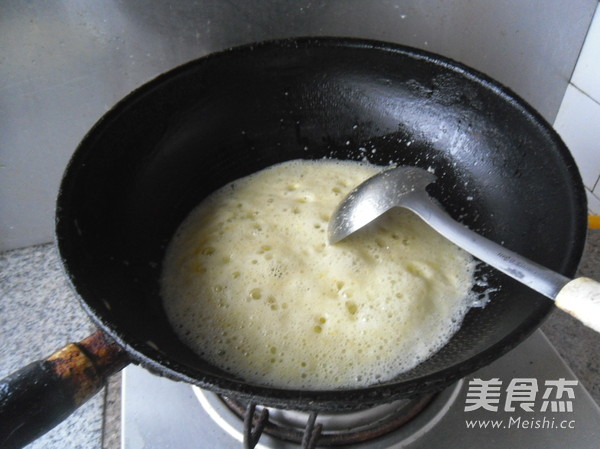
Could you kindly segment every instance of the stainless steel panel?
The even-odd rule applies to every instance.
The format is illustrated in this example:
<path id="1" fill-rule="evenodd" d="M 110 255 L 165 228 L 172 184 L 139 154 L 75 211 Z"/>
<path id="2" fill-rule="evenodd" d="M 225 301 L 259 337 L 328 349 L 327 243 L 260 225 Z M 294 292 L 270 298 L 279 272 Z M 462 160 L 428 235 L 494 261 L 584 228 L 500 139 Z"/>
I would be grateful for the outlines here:
<path id="1" fill-rule="evenodd" d="M 520 408 L 518 402 L 514 411 L 507 413 L 501 403 L 496 413 L 481 409 L 469 412 L 465 411 L 469 380 L 476 378 L 487 380 L 497 378 L 506 384 L 515 378 L 536 379 L 542 386 L 546 380 L 564 379 L 571 381 L 576 378 L 541 331 L 536 331 L 532 336 L 501 358 L 467 377 L 441 394 L 444 405 L 439 408 L 434 404 L 399 430 L 367 443 L 351 446 L 364 449 L 434 448 L 438 447 L 467 449 L 472 448 L 501 449 L 510 447 L 536 449 L 570 448 L 591 449 L 598 447 L 598 427 L 600 423 L 600 409 L 580 383 L 573 388 L 572 412 L 527 412 Z M 172 447 L 182 448 L 211 447 L 227 449 L 238 449 L 242 447 L 242 422 L 224 406 L 208 409 L 198 401 L 191 386 L 154 376 L 140 367 L 131 366 L 126 368 L 122 388 L 123 393 L 122 414 L 122 449 L 146 449 Z M 260 440 L 260 448 L 294 449 L 300 447 L 265 435 Z M 499 427 L 467 428 L 467 421 L 488 422 L 492 421 L 504 423 Z M 554 428 L 519 425 L 518 429 L 513 423 L 540 421 L 545 419 L 550 423 L 554 422 Z M 571 423 L 573 428 L 558 428 L 562 420 Z M 537 406 L 542 402 L 542 391 L 539 391 Z"/>
<path id="2" fill-rule="evenodd" d="M 103 113 L 131 90 L 170 68 L 208 53 L 239 44 L 268 39 L 304 35 L 338 35 L 386 40 L 429 50 L 458 60 L 485 72 L 514 89 L 551 121 L 556 114 L 598 0 L 501 0 L 491 2 L 487 0 L 371 0 L 320 1 L 296 0 L 165 1 L 107 0 L 94 2 L 77 0 L 2 0 L 0 9 L 0 251 L 52 240 L 54 203 L 61 175 L 68 160 L 82 136 Z"/>

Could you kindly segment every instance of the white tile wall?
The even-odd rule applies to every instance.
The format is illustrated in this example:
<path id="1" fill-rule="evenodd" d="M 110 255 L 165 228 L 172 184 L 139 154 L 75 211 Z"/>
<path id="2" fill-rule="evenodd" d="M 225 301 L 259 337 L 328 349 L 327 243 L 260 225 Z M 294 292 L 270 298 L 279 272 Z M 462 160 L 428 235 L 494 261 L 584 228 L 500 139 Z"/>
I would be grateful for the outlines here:
<path id="1" fill-rule="evenodd" d="M 600 215 L 600 5 L 596 12 L 577 63 L 554 124 L 556 129 L 572 152 L 582 176 L 588 198 L 588 209 L 591 214 Z"/>
<path id="2" fill-rule="evenodd" d="M 600 189 L 597 185 L 597 188 L 592 192 L 587 191 L 588 203 L 588 207 L 590 214 L 600 215 Z"/>
<path id="3" fill-rule="evenodd" d="M 595 101 L 570 83 L 567 89 L 556 119 L 554 125 L 557 130 L 571 151 L 578 165 L 585 187 L 592 191 L 596 185 L 600 173 L 600 104 Z"/>
<path id="4" fill-rule="evenodd" d="M 585 42 L 577 62 L 577 64 L 572 76 L 571 82 L 597 101 L 600 100 L 600 7 L 598 7 L 591 25 L 588 31 Z"/>

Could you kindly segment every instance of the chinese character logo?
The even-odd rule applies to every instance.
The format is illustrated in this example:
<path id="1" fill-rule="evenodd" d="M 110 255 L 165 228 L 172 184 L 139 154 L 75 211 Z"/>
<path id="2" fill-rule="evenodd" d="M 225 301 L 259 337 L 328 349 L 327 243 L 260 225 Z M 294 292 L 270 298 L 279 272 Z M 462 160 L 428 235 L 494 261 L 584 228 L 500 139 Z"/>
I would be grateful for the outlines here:
<path id="1" fill-rule="evenodd" d="M 561 378 L 556 380 L 545 380 L 540 401 L 537 401 L 540 390 L 537 378 L 513 378 L 503 391 L 503 383 L 498 377 L 487 380 L 475 378 L 468 383 L 464 412 L 470 412 L 481 409 L 497 412 L 504 392 L 503 410 L 507 412 L 524 411 L 528 413 L 539 412 L 573 412 L 574 387 L 578 386 L 578 381 Z"/>
<path id="2" fill-rule="evenodd" d="M 497 411 L 500 397 L 502 383 L 497 377 L 486 381 L 479 378 L 475 378 L 470 381 L 466 399 L 465 411 L 473 411 L 482 408 L 491 411 Z"/>
<path id="3" fill-rule="evenodd" d="M 510 412 L 516 411 L 513 403 L 518 403 L 521 409 L 527 412 L 533 412 L 533 409 L 538 389 L 537 379 L 514 378 L 510 383 L 506 390 L 507 394 L 504 409 L 505 411 Z"/>
<path id="4" fill-rule="evenodd" d="M 556 380 L 547 380 L 545 383 L 546 389 L 544 392 L 542 405 L 540 411 L 545 412 L 550 404 L 551 412 L 573 412 L 572 400 L 563 400 L 564 395 L 565 396 L 570 399 L 574 399 L 574 392 L 573 387 L 577 386 L 578 382 L 577 380 L 567 380 L 563 378 Z"/>

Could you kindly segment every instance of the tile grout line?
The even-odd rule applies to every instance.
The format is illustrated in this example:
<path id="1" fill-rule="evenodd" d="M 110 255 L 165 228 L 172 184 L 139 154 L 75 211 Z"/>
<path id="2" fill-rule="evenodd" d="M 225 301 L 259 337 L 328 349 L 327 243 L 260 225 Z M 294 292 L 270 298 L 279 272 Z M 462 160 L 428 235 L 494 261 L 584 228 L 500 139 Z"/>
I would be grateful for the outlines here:
<path id="1" fill-rule="evenodd" d="M 571 81 L 569 81 L 569 85 L 576 89 L 576 90 L 582 94 L 587 98 L 594 102 L 596 105 L 600 106 L 600 101 L 594 98 Z"/>

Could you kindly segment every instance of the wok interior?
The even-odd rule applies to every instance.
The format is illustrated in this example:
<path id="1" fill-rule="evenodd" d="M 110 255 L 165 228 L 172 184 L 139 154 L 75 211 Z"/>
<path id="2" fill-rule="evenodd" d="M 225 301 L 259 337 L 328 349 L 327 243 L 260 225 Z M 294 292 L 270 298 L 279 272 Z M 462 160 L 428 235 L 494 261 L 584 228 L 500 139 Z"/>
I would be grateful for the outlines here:
<path id="1" fill-rule="evenodd" d="M 433 168 L 439 179 L 432 192 L 450 213 L 483 234 L 540 263 L 568 275 L 573 275 L 582 250 L 586 214 L 581 184 L 572 159 L 556 135 L 532 111 L 486 79 L 428 55 L 385 44 L 325 39 L 282 42 L 243 48 L 195 61 L 163 76 L 136 91 L 110 111 L 85 138 L 67 169 L 58 202 L 57 241 L 68 272 L 87 310 L 141 362 L 163 374 L 215 390 L 255 396 L 275 405 L 295 399 L 343 404 L 391 399 L 439 388 L 496 358 L 531 332 L 551 308 L 551 302 L 506 277 L 487 269 L 491 284 L 500 286 L 487 307 L 470 311 L 460 331 L 436 356 L 384 386 L 347 392 L 289 392 L 249 385 L 205 363 L 184 346 L 171 330 L 161 306 L 158 283 L 164 249 L 181 220 L 206 195 L 230 181 L 279 162 L 299 158 L 367 159 L 376 164 L 398 163 Z"/>

